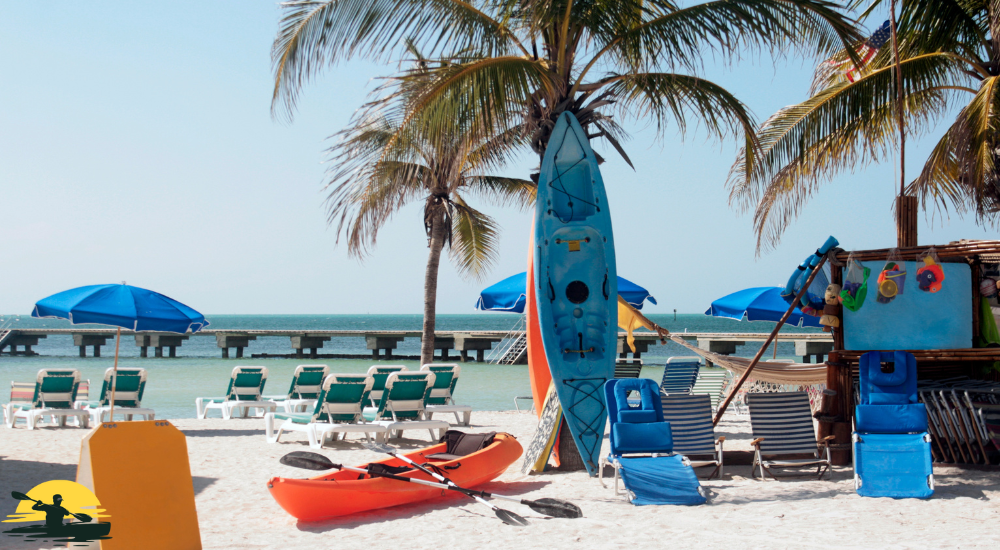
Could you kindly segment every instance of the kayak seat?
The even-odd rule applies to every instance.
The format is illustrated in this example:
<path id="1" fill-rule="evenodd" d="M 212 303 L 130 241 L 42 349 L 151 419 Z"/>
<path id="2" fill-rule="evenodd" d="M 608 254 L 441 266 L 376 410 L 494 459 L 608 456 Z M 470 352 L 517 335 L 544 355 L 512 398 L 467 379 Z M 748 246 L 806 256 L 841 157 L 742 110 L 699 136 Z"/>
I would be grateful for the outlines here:
<path id="1" fill-rule="evenodd" d="M 447 430 L 439 442 L 446 443 L 446 451 L 443 453 L 435 453 L 424 457 L 431 460 L 448 461 L 458 459 L 483 449 L 492 444 L 497 432 L 479 433 L 468 433 L 457 430 Z"/>

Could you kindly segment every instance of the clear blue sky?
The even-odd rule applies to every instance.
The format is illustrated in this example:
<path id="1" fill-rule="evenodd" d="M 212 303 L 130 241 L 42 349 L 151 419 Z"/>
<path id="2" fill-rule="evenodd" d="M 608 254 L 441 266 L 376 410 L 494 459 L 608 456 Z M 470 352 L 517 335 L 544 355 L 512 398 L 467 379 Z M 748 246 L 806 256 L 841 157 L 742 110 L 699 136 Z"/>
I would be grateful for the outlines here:
<path id="1" fill-rule="evenodd" d="M 0 313 L 28 313 L 37 299 L 74 286 L 122 281 L 160 291 L 208 313 L 420 313 L 426 250 L 419 205 L 401 211 L 381 234 L 376 252 L 362 264 L 350 258 L 326 224 L 321 188 L 326 137 L 340 129 L 364 100 L 375 76 L 391 73 L 393 67 L 360 62 L 333 67 L 306 88 L 292 124 L 272 121 L 269 110 L 272 81 L 269 52 L 280 14 L 275 1 L 59 2 L 4 2 L 0 7 L 0 204 L 3 214 Z M 637 168 L 634 172 L 612 152 L 603 170 L 615 223 L 619 273 L 651 290 L 660 303 L 649 312 L 702 312 L 712 299 L 748 286 L 781 285 L 795 265 L 831 233 L 848 249 L 884 247 L 896 243 L 891 208 L 895 188 L 892 165 L 872 166 L 827 185 L 809 204 L 776 251 L 755 260 L 751 220 L 729 209 L 724 183 L 736 149 L 735 142 L 717 143 L 696 132 L 682 140 L 672 126 L 661 141 L 642 120 L 626 124 L 635 133 L 626 146 Z M 806 96 L 813 60 L 750 58 L 735 68 L 709 66 L 707 74 L 746 102 L 760 120 Z M 530 215 L 488 208 L 503 224 L 501 260 L 485 281 L 462 281 L 448 262 L 441 265 L 439 312 L 469 313 L 481 287 L 525 269 Z M 994 238 L 969 220 L 922 221 L 920 243 L 945 243 L 958 238 Z M 915 175 L 942 128 L 908 149 L 907 173 Z M 524 177 L 533 164 L 529 155 L 509 172 Z"/>

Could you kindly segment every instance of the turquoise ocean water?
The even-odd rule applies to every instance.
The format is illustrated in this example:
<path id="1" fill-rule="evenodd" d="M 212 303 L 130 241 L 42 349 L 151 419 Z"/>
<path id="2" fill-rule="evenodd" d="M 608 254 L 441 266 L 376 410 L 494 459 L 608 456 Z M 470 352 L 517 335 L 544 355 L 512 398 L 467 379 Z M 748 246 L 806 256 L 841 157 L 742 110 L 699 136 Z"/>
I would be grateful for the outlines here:
<path id="1" fill-rule="evenodd" d="M 280 394 L 287 391 L 291 374 L 297 364 L 326 363 L 332 372 L 363 373 L 374 363 L 369 359 L 252 359 L 251 354 L 287 354 L 293 352 L 288 337 L 267 337 L 252 341 L 243 359 L 222 359 L 214 337 L 193 336 L 177 350 L 177 358 L 138 358 L 139 350 L 130 336 L 122 339 L 119 366 L 140 366 L 150 371 L 143 405 L 155 409 L 159 418 L 191 418 L 195 416 L 194 399 L 200 396 L 221 396 L 225 391 L 229 373 L 236 364 L 266 366 L 270 371 L 264 394 Z M 33 357 L 0 355 L 0 402 L 8 402 L 8 381 L 32 382 L 40 368 L 74 368 L 81 371 L 82 378 L 91 380 L 96 399 L 105 369 L 113 365 L 114 345 L 104 346 L 101 358 L 80 358 L 70 335 L 50 336 L 33 349 L 41 355 Z M 422 315 L 208 315 L 212 329 L 270 330 L 421 330 Z M 514 397 L 531 395 L 526 365 L 504 366 L 470 362 L 462 365 L 461 377 L 456 390 L 456 400 L 480 410 L 512 410 Z M 696 314 L 661 315 L 648 315 L 653 321 L 674 332 L 770 332 L 774 325 L 767 322 L 740 322 Z M 439 315 L 437 321 L 437 330 L 509 330 L 517 321 L 517 314 L 482 313 L 463 315 Z M 645 364 L 643 375 L 655 379 L 662 377 L 663 365 L 669 356 L 692 355 L 688 350 L 673 343 L 652 347 L 642 356 Z M 370 354 L 362 338 L 334 338 L 322 347 L 321 353 L 346 354 Z M 66 320 L 34 319 L 23 315 L 17 320 L 5 315 L 8 328 L 72 328 Z M 395 352 L 401 355 L 419 355 L 419 339 L 411 338 L 400 343 Z M 759 349 L 759 342 L 738 347 L 738 355 L 751 356 Z M 793 343 L 779 345 L 778 356 L 791 358 L 794 353 Z M 394 360 L 383 364 L 406 364 L 412 371 L 419 368 L 418 361 Z M 782 332 L 818 332 L 813 328 L 785 327 Z"/>

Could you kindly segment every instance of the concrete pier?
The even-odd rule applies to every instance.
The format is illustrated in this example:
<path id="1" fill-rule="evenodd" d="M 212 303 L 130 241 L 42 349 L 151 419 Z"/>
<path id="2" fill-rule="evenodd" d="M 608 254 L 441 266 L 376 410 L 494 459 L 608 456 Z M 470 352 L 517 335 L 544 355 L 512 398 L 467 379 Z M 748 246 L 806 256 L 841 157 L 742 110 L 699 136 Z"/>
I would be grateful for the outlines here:
<path id="1" fill-rule="evenodd" d="M 406 336 L 384 335 L 365 335 L 366 345 L 367 349 L 372 350 L 372 357 L 375 361 L 380 359 L 380 353 L 384 351 L 384 358 L 388 359 L 392 359 L 392 350 L 396 348 L 398 343 L 404 340 Z"/>
<path id="2" fill-rule="evenodd" d="M 244 354 L 244 349 L 249 346 L 249 342 L 256 339 L 257 337 L 244 334 L 220 333 L 215 333 L 217 345 L 222 351 L 222 358 L 228 359 L 230 356 L 229 348 L 235 348 L 235 358 L 242 358 Z"/>
<path id="3" fill-rule="evenodd" d="M 168 348 L 168 357 L 176 357 L 176 348 L 190 337 L 215 337 L 224 359 L 230 357 L 230 348 L 236 348 L 235 357 L 241 357 L 251 341 L 264 337 L 289 337 L 295 353 L 287 357 L 303 358 L 307 356 L 328 358 L 349 357 L 344 354 L 319 354 L 325 343 L 335 338 L 363 338 L 373 360 L 391 360 L 399 357 L 394 353 L 401 341 L 422 337 L 422 331 L 328 330 L 224 330 L 206 329 L 193 334 L 159 333 L 136 333 L 130 330 L 122 330 L 122 336 L 134 336 L 142 357 L 148 357 L 148 347 L 156 349 L 156 357 L 163 357 L 163 347 Z M 436 331 L 435 338 L 436 360 L 453 360 L 454 355 L 449 352 L 456 349 L 462 361 L 471 361 L 471 352 L 476 351 L 475 360 L 485 362 L 485 351 L 509 336 L 518 336 L 524 332 L 492 331 Z M 108 329 L 74 329 L 13 329 L 0 338 L 0 345 L 9 346 L 14 353 L 31 355 L 39 340 L 50 335 L 68 335 L 74 337 L 74 343 L 79 346 L 96 346 L 97 351 L 115 337 L 115 331 Z M 674 335 L 696 343 L 702 349 L 724 354 L 735 354 L 738 346 L 766 340 L 768 333 L 693 333 L 674 333 Z M 780 333 L 777 341 L 796 343 L 796 353 L 807 361 L 810 356 L 819 362 L 833 349 L 832 337 L 827 333 Z M 622 358 L 640 358 L 653 346 L 659 345 L 659 337 L 649 331 L 634 332 L 636 352 L 632 353 L 624 343 L 625 333 L 620 331 L 616 352 Z"/>
<path id="4" fill-rule="evenodd" d="M 502 341 L 503 337 L 476 336 L 469 334 L 455 334 L 453 341 L 455 350 L 459 351 L 462 362 L 467 362 L 469 358 L 468 354 L 471 350 L 476 352 L 476 362 L 485 362 L 485 352 L 492 349 L 493 344 Z"/>
<path id="5" fill-rule="evenodd" d="M 317 350 L 323 347 L 324 343 L 332 338 L 328 336 L 303 335 L 301 336 L 290 336 L 291 346 L 295 351 L 297 357 L 300 358 L 304 357 L 304 349 L 310 350 L 309 358 L 317 358 Z"/>
<path id="6" fill-rule="evenodd" d="M 163 358 L 163 347 L 168 348 L 168 356 L 171 358 L 176 358 L 176 348 L 181 346 L 183 342 L 189 338 L 189 335 L 162 333 L 146 333 L 142 334 L 135 334 L 135 338 L 136 346 L 140 347 L 140 357 L 148 357 L 148 348 L 153 346 L 155 358 Z"/>
<path id="7" fill-rule="evenodd" d="M 640 359 L 642 354 L 643 353 L 647 352 L 650 345 L 657 345 L 657 340 L 634 339 L 635 352 L 634 353 L 629 345 L 628 345 L 626 336 L 619 336 L 617 343 L 617 347 L 616 351 L 620 359 L 627 359 L 630 353 L 633 359 Z"/>
<path id="8" fill-rule="evenodd" d="M 20 333 L 20 331 L 13 331 L 4 339 L 3 346 L 0 346 L 0 352 L 5 347 L 9 347 L 9 353 L 12 355 L 25 355 L 29 356 L 35 354 L 31 348 L 39 344 L 39 340 L 48 337 L 45 335 L 28 335 Z M 17 348 L 22 346 L 23 350 L 19 352 Z"/>
<path id="9" fill-rule="evenodd" d="M 73 335 L 74 345 L 79 347 L 79 355 L 82 359 L 86 357 L 86 349 L 89 345 L 93 347 L 93 357 L 101 357 L 101 347 L 106 345 L 108 339 L 115 337 L 102 334 L 93 334 L 77 333 Z"/>

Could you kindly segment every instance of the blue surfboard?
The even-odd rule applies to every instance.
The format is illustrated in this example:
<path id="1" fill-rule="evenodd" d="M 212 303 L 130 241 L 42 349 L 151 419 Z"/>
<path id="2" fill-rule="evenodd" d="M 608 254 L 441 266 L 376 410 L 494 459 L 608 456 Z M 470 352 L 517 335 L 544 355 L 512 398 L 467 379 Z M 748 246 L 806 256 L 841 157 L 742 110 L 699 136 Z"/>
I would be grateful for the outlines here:
<path id="1" fill-rule="evenodd" d="M 581 126 L 571 113 L 564 112 L 556 123 L 542 162 L 536 201 L 534 267 L 535 294 L 544 349 L 568 427 L 590 476 L 596 476 L 607 416 L 603 393 L 604 382 L 613 377 L 617 343 L 617 277 L 612 226 L 604 185 L 594 153 Z"/>

